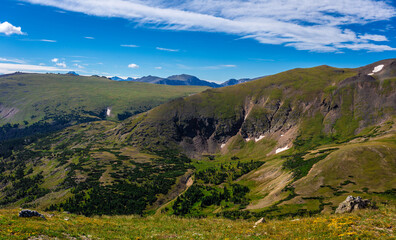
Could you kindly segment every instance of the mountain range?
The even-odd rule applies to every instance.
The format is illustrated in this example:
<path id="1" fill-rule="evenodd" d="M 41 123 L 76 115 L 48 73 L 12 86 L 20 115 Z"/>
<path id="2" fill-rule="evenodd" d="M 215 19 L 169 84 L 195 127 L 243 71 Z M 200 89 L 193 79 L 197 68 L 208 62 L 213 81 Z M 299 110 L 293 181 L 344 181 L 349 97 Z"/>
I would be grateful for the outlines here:
<path id="1" fill-rule="evenodd" d="M 109 78 L 116 81 L 132 81 L 150 83 L 156 84 L 171 85 L 181 85 L 202 86 L 206 86 L 216 88 L 234 85 L 246 82 L 251 81 L 258 78 L 251 79 L 247 78 L 239 79 L 240 80 L 235 79 L 231 79 L 220 84 L 199 79 L 197 77 L 185 74 L 179 75 L 174 75 L 164 78 L 159 77 L 150 75 L 135 79 L 130 77 L 126 79 L 121 78 L 116 76 Z"/>
<path id="2" fill-rule="evenodd" d="M 162 214 L 199 217 L 210 216 L 220 216 L 233 219 L 242 218 L 274 218 L 334 212 L 340 202 L 350 195 L 368 198 L 375 202 L 391 205 L 396 204 L 396 59 L 388 59 L 358 68 L 336 68 L 324 65 L 312 68 L 299 68 L 236 85 L 222 88 L 210 88 L 198 93 L 173 99 L 149 110 L 120 121 L 105 118 L 68 127 L 52 133 L 2 141 L 0 146 L 0 206 L 14 207 L 19 206 L 72 212 L 86 215 L 117 214 Z M 16 78 L 14 88 L 20 87 Z M 163 85 L 144 84 L 146 87 Z"/>

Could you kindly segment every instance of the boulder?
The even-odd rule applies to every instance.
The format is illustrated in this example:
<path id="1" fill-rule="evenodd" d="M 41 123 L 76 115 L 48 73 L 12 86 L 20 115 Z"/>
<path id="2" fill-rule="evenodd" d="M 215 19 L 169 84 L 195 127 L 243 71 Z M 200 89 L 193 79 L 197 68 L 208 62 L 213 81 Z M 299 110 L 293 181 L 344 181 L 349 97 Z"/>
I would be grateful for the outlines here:
<path id="1" fill-rule="evenodd" d="M 19 213 L 19 217 L 40 217 L 46 220 L 45 216 L 36 211 L 27 209 L 23 210 L 22 209 Z"/>
<path id="2" fill-rule="evenodd" d="M 370 200 L 366 199 L 362 199 L 362 198 L 358 196 L 359 197 L 348 196 L 345 201 L 341 202 L 337 208 L 335 212 L 338 213 L 349 213 L 356 210 L 363 209 L 367 208 L 372 207 L 371 204 Z"/>
<path id="3" fill-rule="evenodd" d="M 256 228 L 258 224 L 263 223 L 265 223 L 266 222 L 264 218 L 259 219 L 257 222 L 256 221 L 253 227 L 254 228 Z"/>

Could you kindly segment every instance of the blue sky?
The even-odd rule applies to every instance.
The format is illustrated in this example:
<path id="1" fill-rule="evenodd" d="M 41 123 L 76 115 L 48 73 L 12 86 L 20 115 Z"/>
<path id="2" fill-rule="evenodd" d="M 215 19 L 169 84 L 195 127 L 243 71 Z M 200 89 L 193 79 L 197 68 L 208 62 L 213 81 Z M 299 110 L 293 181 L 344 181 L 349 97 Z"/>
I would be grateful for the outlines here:
<path id="1" fill-rule="evenodd" d="M 205 80 L 222 82 L 231 78 L 252 78 L 276 73 L 296 67 L 310 67 L 324 64 L 337 67 L 357 67 L 387 58 L 396 58 L 396 5 L 394 1 L 356 0 L 194 0 L 187 1 L 179 0 L 169 1 L 157 0 L 0 0 L 0 74 L 18 71 L 33 72 L 66 72 L 72 70 L 84 75 L 91 75 L 95 74 L 107 76 L 138 77 L 147 75 L 166 76 L 184 73 L 194 75 Z"/>

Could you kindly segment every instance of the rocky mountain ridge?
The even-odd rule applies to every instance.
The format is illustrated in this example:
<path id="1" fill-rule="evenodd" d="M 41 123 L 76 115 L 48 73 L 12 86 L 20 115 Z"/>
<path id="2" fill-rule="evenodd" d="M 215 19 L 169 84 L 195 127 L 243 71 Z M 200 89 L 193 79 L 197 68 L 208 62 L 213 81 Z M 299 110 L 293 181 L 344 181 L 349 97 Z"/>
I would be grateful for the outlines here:
<path id="1" fill-rule="evenodd" d="M 324 66 L 308 69 L 296 69 L 243 84 L 222 89 L 212 89 L 185 99 L 178 99 L 160 106 L 141 117 L 141 121 L 133 127 L 132 136 L 133 142 L 144 145 L 151 142 L 158 142 L 157 136 L 161 136 L 164 142 L 172 142 L 178 145 L 192 156 L 218 152 L 222 144 L 227 144 L 238 136 L 246 141 L 273 136 L 279 141 L 280 136 L 290 132 L 290 139 L 287 147 L 300 135 L 304 136 L 313 127 L 317 127 L 318 134 L 325 138 L 341 138 L 355 135 L 368 126 L 377 124 L 395 114 L 396 104 L 396 94 L 393 90 L 386 91 L 387 87 L 394 88 L 394 81 L 389 79 L 396 77 L 396 60 L 381 61 L 358 69 L 340 69 Z M 384 65 L 382 70 L 370 75 L 375 67 L 380 65 Z M 157 128 L 153 137 L 148 133 L 150 128 Z M 309 125 L 311 121 L 318 122 L 318 126 Z M 121 134 L 127 134 L 126 128 L 120 130 Z M 313 138 L 303 140 L 313 142 Z"/>

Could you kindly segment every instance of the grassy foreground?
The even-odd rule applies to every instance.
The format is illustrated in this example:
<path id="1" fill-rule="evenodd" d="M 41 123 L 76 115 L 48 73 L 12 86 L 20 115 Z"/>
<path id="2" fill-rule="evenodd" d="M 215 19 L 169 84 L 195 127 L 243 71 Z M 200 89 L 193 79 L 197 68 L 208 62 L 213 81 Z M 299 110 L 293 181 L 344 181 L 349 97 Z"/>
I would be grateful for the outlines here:
<path id="1" fill-rule="evenodd" d="M 261 224 L 254 228 L 254 221 L 238 220 L 234 221 L 226 219 L 212 218 L 197 219 L 191 218 L 181 218 L 169 216 L 151 216 L 147 217 L 131 216 L 106 216 L 90 218 L 72 214 L 53 212 L 55 213 L 46 213 L 47 221 L 40 218 L 23 219 L 18 217 L 18 209 L 9 210 L 5 209 L 0 210 L 0 239 L 124 239 L 247 239 L 395 239 L 396 206 L 380 206 L 379 210 L 363 210 L 353 214 L 331 215 L 321 215 L 291 219 L 271 220 Z"/>

